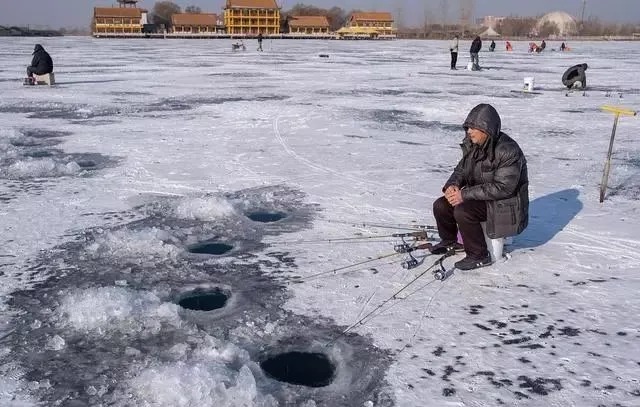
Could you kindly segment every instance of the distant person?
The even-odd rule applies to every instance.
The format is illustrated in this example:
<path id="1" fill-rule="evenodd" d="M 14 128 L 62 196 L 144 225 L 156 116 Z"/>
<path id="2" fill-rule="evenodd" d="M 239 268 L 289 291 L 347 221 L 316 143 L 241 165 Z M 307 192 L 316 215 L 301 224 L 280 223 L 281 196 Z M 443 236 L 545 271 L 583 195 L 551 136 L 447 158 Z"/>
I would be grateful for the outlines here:
<path id="1" fill-rule="evenodd" d="M 482 47 L 482 42 L 479 36 L 476 36 L 474 40 L 472 42 L 470 49 L 470 53 L 472 65 L 472 70 L 476 71 L 481 69 L 480 68 L 479 62 L 479 58 L 478 54 Z"/>
<path id="2" fill-rule="evenodd" d="M 564 52 L 566 48 L 566 45 L 563 41 L 560 47 L 560 50 Z"/>
<path id="3" fill-rule="evenodd" d="M 496 47 L 496 44 L 494 40 L 492 40 L 489 48 L 491 52 L 494 52 Z"/>
<path id="4" fill-rule="evenodd" d="M 546 47 L 546 43 L 543 39 L 541 43 L 541 44 L 536 51 L 539 52 L 543 52 Z"/>
<path id="5" fill-rule="evenodd" d="M 232 44 L 232 50 L 240 50 L 240 49 L 244 51 L 246 48 L 242 40 L 239 40 L 241 41 Z"/>
<path id="6" fill-rule="evenodd" d="M 457 61 L 459 46 L 459 38 L 456 34 L 450 44 L 451 62 L 451 70 L 456 70 Z"/>
<path id="7" fill-rule="evenodd" d="M 33 56 L 32 60 L 31 65 L 27 67 L 27 78 L 33 78 L 33 75 L 41 75 L 48 74 L 53 72 L 53 62 L 51 57 L 45 49 L 40 44 L 36 44 L 34 48 Z M 31 82 L 34 79 L 30 79 Z"/>
<path id="8" fill-rule="evenodd" d="M 562 83 L 569 89 L 573 88 L 586 89 L 587 84 L 586 79 L 586 71 L 589 66 L 585 63 L 581 64 L 575 65 L 566 70 L 562 77 Z"/>
<path id="9" fill-rule="evenodd" d="M 512 44 L 508 41 L 506 41 L 506 51 L 513 51 L 513 49 Z"/>
<path id="10" fill-rule="evenodd" d="M 258 43 L 258 51 L 263 51 L 262 45 L 263 37 L 262 33 L 260 32 L 258 35 L 257 39 Z"/>

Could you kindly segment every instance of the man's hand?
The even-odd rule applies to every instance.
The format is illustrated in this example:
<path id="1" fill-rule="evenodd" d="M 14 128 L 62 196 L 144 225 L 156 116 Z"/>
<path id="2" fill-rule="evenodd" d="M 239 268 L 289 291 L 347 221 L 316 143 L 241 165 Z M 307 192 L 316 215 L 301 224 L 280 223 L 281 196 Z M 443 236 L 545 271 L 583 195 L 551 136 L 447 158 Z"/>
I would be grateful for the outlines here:
<path id="1" fill-rule="evenodd" d="M 456 186 L 453 185 L 448 187 L 445 191 L 445 197 L 449 203 L 453 206 L 456 206 L 462 203 L 463 201 L 461 190 Z"/>

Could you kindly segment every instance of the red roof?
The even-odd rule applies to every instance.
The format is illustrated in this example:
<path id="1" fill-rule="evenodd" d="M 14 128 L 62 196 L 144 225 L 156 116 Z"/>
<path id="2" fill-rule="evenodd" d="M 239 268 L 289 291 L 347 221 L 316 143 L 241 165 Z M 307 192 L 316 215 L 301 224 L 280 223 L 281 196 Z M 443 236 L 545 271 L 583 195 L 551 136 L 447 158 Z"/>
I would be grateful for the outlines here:
<path id="1" fill-rule="evenodd" d="M 330 25 L 326 16 L 292 16 L 289 22 L 289 27 L 312 27 L 329 28 Z"/>
<path id="2" fill-rule="evenodd" d="M 362 21 L 377 21 L 392 22 L 394 21 L 392 15 L 388 12 L 356 12 L 351 15 L 351 20 Z"/>
<path id="3" fill-rule="evenodd" d="M 94 17 L 119 17 L 140 18 L 142 13 L 147 11 L 142 9 L 136 8 L 112 7 L 94 7 Z"/>
<path id="4" fill-rule="evenodd" d="M 177 26 L 215 26 L 217 23 L 217 18 L 216 14 L 210 13 L 178 13 L 172 15 L 172 25 Z"/>
<path id="5" fill-rule="evenodd" d="M 226 8 L 256 8 L 275 9 L 279 8 L 275 0 L 227 0 L 226 4 Z"/>

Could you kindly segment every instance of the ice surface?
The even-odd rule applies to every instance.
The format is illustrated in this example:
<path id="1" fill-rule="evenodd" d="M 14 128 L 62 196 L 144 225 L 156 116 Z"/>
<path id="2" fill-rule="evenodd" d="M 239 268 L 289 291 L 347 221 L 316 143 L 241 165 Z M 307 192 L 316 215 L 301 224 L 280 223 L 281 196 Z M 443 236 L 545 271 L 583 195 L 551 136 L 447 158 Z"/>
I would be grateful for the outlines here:
<path id="1" fill-rule="evenodd" d="M 607 201 L 598 204 L 598 190 L 613 120 L 598 107 L 616 103 L 636 109 L 640 101 L 637 73 L 640 51 L 635 42 L 570 42 L 572 52 L 561 52 L 526 53 L 527 42 L 514 42 L 515 52 L 480 53 L 481 72 L 450 71 L 446 41 L 265 41 L 265 52 L 231 53 L 230 41 L 112 40 L 66 37 L 41 39 L 55 59 L 57 86 L 24 88 L 21 83 L 34 41 L 29 38 L 0 39 L 0 236 L 0 347 L 0 404 L 19 405 L 234 405 L 431 406 L 454 405 L 636 405 L 640 399 L 640 353 L 639 248 L 640 120 L 623 116 L 618 124 Z M 459 273 L 442 283 L 423 279 L 408 298 L 392 301 L 391 307 L 338 340 L 328 352 L 338 365 L 337 380 L 325 389 L 312 390 L 282 385 L 266 378 L 256 366 L 266 351 L 310 350 L 329 342 L 417 275 L 391 258 L 310 280 L 298 279 L 390 253 L 393 242 L 339 243 L 300 243 L 324 238 L 383 235 L 390 231 L 361 223 L 433 223 L 431 205 L 460 155 L 461 125 L 468 111 L 478 103 L 492 103 L 502 116 L 503 130 L 519 142 L 528 159 L 531 204 L 529 228 L 513 242 L 510 260 L 476 272 Z M 204 316 L 178 309 L 173 301 L 191 287 L 230 286 L 234 301 L 214 315 Z M 223 260 L 182 256 L 187 245 L 213 238 L 236 242 L 234 253 Z M 589 63 L 587 94 L 564 92 L 559 78 L 569 65 Z M 243 216 L 253 211 L 285 212 L 288 216 L 280 222 L 259 225 Z M 534 77 L 538 94 L 521 93 L 524 77 Z M 461 51 L 459 66 L 465 66 L 468 57 Z"/>
<path id="2" fill-rule="evenodd" d="M 95 243 L 88 248 L 90 254 L 96 256 L 101 256 L 110 255 L 120 258 L 129 259 L 136 262 L 140 262 L 154 258 L 168 259 L 177 257 L 179 250 L 175 245 L 165 242 L 171 238 L 168 232 L 154 228 L 150 228 L 137 231 L 119 230 L 112 232 L 108 232 L 103 236 L 97 239 Z"/>
<path id="3" fill-rule="evenodd" d="M 229 202 L 215 197 L 211 197 L 207 198 L 185 198 L 179 203 L 175 211 L 177 216 L 181 218 L 210 221 L 225 217 L 233 214 L 235 210 Z"/>
<path id="4" fill-rule="evenodd" d="M 58 311 L 61 324 L 68 324 L 76 330 L 90 332 L 95 332 L 102 335 L 111 335 L 115 333 L 126 334 L 152 335 L 160 330 L 163 323 L 179 326 L 180 322 L 177 311 L 178 307 L 174 304 L 163 303 L 156 295 L 146 292 L 140 292 L 118 287 L 94 288 L 72 293 L 63 298 Z M 58 344 L 60 339 L 53 342 Z"/>

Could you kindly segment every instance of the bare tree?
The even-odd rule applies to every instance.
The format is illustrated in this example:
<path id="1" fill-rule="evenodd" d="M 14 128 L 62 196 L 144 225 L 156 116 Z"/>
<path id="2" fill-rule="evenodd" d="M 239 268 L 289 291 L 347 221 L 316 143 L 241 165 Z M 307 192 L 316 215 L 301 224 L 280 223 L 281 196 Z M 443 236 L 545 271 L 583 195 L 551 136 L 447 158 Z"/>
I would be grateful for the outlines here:
<path id="1" fill-rule="evenodd" d="M 202 13 L 202 11 L 200 7 L 192 5 L 185 7 L 185 13 L 191 13 L 198 14 Z"/>
<path id="2" fill-rule="evenodd" d="M 174 14 L 179 14 L 181 11 L 181 7 L 171 1 L 160 1 L 155 3 L 151 13 L 150 14 L 150 21 L 155 24 L 162 24 L 168 27 L 171 25 L 171 16 Z"/>
<path id="3" fill-rule="evenodd" d="M 529 36 L 535 26 L 536 22 L 537 22 L 536 18 L 528 18 L 508 17 L 502 20 L 498 26 L 498 30 L 502 35 L 504 37 L 522 37 Z"/>
<path id="4" fill-rule="evenodd" d="M 551 21 L 546 21 L 545 23 L 538 28 L 538 35 L 543 38 L 550 37 L 548 36 L 559 34 L 560 30 L 557 24 Z"/>

